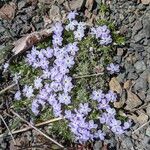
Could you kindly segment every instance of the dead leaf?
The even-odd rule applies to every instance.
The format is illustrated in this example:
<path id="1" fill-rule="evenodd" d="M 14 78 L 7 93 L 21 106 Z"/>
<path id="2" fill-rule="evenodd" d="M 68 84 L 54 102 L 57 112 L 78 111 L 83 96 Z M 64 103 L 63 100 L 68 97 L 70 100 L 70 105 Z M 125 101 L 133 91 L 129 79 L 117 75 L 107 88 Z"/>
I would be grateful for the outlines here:
<path id="1" fill-rule="evenodd" d="M 124 84 L 124 89 L 129 90 L 132 84 L 132 81 L 131 80 L 127 80 Z"/>
<path id="2" fill-rule="evenodd" d="M 46 38 L 46 37 L 51 36 L 49 35 L 53 32 L 52 31 L 51 29 L 46 29 L 38 32 L 34 32 L 25 36 L 26 37 L 23 37 L 20 39 L 14 42 L 13 45 L 15 46 L 12 51 L 13 51 L 14 55 L 16 55 L 22 52 L 24 52 L 24 51 L 29 49 L 30 48 L 34 45 Z"/>
<path id="3" fill-rule="evenodd" d="M 113 77 L 109 83 L 110 90 L 115 91 L 119 94 L 121 95 L 122 93 L 122 89 L 120 84 L 118 80 L 116 79 L 118 78 Z"/>
<path id="4" fill-rule="evenodd" d="M 0 18 L 2 19 L 9 20 L 14 18 L 15 14 L 16 7 L 15 3 L 11 2 L 9 4 L 5 4 L 0 10 Z"/>
<path id="5" fill-rule="evenodd" d="M 126 105 L 125 109 L 129 110 L 133 110 L 132 109 L 137 107 L 141 105 L 142 103 L 142 102 L 138 96 L 130 91 L 127 91 L 127 98 Z"/>
<path id="6" fill-rule="evenodd" d="M 119 100 L 118 102 L 114 102 L 114 107 L 117 108 L 121 108 L 124 104 L 125 103 L 121 101 L 123 100 Z"/>

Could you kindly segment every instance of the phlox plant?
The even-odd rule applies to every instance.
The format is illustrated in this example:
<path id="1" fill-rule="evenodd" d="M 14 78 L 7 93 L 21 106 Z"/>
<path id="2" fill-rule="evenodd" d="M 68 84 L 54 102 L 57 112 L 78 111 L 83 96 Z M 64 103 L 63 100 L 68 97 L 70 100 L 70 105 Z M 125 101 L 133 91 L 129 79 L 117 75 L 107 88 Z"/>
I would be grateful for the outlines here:
<path id="1" fill-rule="evenodd" d="M 111 62 L 111 54 L 113 50 L 112 47 L 114 42 L 112 29 L 110 29 L 108 25 L 96 25 L 92 27 L 87 26 L 86 22 L 76 19 L 79 14 L 75 11 L 73 11 L 68 14 L 66 23 L 56 22 L 53 24 L 52 29 L 53 33 L 46 44 L 34 46 L 27 53 L 20 64 L 14 69 L 14 74 L 18 77 L 13 79 L 18 82 L 19 87 L 14 96 L 15 103 L 19 103 L 23 101 L 29 101 L 28 106 L 35 118 L 41 117 L 44 113 L 48 112 L 48 118 L 52 117 L 61 117 L 65 119 L 66 132 L 70 132 L 72 140 L 79 143 L 84 143 L 96 140 L 104 140 L 107 134 L 103 129 L 104 126 L 108 128 L 112 133 L 119 135 L 125 133 L 132 123 L 126 119 L 119 120 L 117 110 L 113 107 L 113 103 L 117 100 L 117 95 L 115 92 L 108 89 L 107 82 L 110 76 L 119 73 L 120 69 L 119 65 Z M 93 76 L 89 78 L 83 77 L 87 74 L 95 74 L 102 70 L 103 74 L 101 77 Z M 83 76 L 80 78 L 76 78 L 76 76 Z M 21 105 L 22 108 L 25 105 Z"/>

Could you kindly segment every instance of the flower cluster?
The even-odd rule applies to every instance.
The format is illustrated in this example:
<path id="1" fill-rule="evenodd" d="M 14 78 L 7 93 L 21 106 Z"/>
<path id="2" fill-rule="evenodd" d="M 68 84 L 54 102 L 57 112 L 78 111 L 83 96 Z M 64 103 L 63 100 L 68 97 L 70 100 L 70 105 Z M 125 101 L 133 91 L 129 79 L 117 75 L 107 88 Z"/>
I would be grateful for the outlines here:
<path id="1" fill-rule="evenodd" d="M 27 56 L 27 57 L 26 61 L 33 67 L 42 69 L 42 75 L 34 80 L 34 89 L 39 90 L 39 93 L 33 101 L 32 106 L 32 111 L 37 115 L 39 112 L 39 105 L 43 106 L 47 103 L 51 105 L 53 109 L 54 117 L 58 117 L 62 116 L 62 108 L 61 110 L 62 105 L 68 105 L 71 103 L 71 99 L 70 92 L 73 87 L 72 80 L 72 78 L 68 75 L 69 71 L 69 69 L 71 69 L 75 63 L 74 58 L 76 54 L 79 49 L 77 45 L 77 42 L 66 44 L 68 45 L 62 46 L 62 42 L 63 38 L 60 36 L 62 36 L 63 28 L 62 24 L 57 22 L 53 27 L 53 48 L 48 47 L 47 49 L 43 49 L 39 51 L 34 47 L 33 47 L 31 51 Z M 23 90 L 25 94 L 25 96 L 29 98 L 32 97 L 33 90 L 31 86 L 30 86 L 27 91 L 25 86 Z M 48 83 L 44 84 L 44 80 L 48 80 Z"/>
<path id="2" fill-rule="evenodd" d="M 105 125 L 114 133 L 119 135 L 123 133 L 130 127 L 131 123 L 130 121 L 123 124 L 122 125 L 121 121 L 116 119 L 116 110 L 113 108 L 111 108 L 111 103 L 115 101 L 116 101 L 117 97 L 116 93 L 112 92 L 114 91 L 109 91 L 108 93 L 104 94 L 102 90 L 95 90 L 92 92 L 91 99 L 92 100 L 97 101 L 97 107 L 100 113 L 99 122 L 98 124 L 94 123 L 94 120 L 89 120 L 88 118 L 89 114 L 92 110 L 92 107 L 89 107 L 89 103 L 83 103 L 85 104 L 80 103 L 79 105 L 79 109 L 75 109 L 72 113 L 70 110 L 66 110 L 65 113 L 65 118 L 68 119 L 69 123 L 69 126 L 71 130 L 74 134 L 75 136 L 75 140 L 80 142 L 82 143 L 91 140 L 92 142 L 95 138 L 96 139 L 104 140 L 106 134 L 100 129 L 98 125 Z"/>
<path id="3" fill-rule="evenodd" d="M 91 34 L 94 35 L 95 35 L 96 39 L 98 39 L 100 44 L 103 45 L 107 45 L 111 43 L 112 43 L 112 39 L 110 33 L 110 31 L 106 25 L 102 25 L 104 26 L 100 26 L 91 28 Z"/>
<path id="4" fill-rule="evenodd" d="M 65 26 L 62 23 L 58 22 L 55 23 L 52 28 L 53 33 L 52 38 L 52 46 L 44 49 L 38 49 L 33 46 L 31 51 L 27 53 L 26 58 L 26 63 L 35 69 L 40 70 L 41 74 L 35 77 L 33 83 L 29 85 L 24 85 L 22 91 L 17 91 L 14 97 L 17 100 L 21 100 L 21 95 L 29 99 L 32 99 L 31 107 L 32 111 L 35 115 L 39 115 L 42 108 L 49 106 L 52 108 L 52 112 L 55 117 L 65 117 L 68 121 L 68 125 L 71 131 L 74 135 L 76 141 L 82 143 L 96 139 L 104 140 L 105 134 L 102 130 L 101 126 L 105 125 L 112 131 L 116 134 L 121 134 L 130 127 L 130 122 L 125 122 L 124 124 L 120 121 L 116 119 L 116 111 L 112 107 L 112 103 L 117 100 L 117 95 L 112 91 L 105 93 L 101 90 L 94 90 L 91 95 L 89 99 L 88 103 L 84 103 L 80 102 L 79 107 L 72 110 L 68 106 L 72 105 L 72 97 L 71 93 L 74 86 L 72 83 L 72 78 L 70 74 L 70 71 L 73 67 L 75 63 L 75 59 L 76 55 L 79 50 L 79 41 L 83 40 L 86 35 L 94 35 L 99 42 L 100 45 L 109 45 L 112 41 L 110 31 L 106 25 L 96 27 L 91 29 L 91 34 L 85 32 L 87 27 L 85 22 L 79 22 L 75 19 L 78 14 L 76 11 L 71 11 L 67 17 L 70 23 Z M 66 44 L 63 43 L 64 39 L 63 40 L 64 31 L 72 32 L 74 36 L 74 42 Z M 94 120 L 90 119 L 89 116 L 95 108 L 93 108 L 92 104 L 93 100 L 96 104 L 97 110 L 99 117 Z M 112 74 L 119 72 L 119 66 L 112 63 L 113 64 L 108 65 L 107 70 Z"/>

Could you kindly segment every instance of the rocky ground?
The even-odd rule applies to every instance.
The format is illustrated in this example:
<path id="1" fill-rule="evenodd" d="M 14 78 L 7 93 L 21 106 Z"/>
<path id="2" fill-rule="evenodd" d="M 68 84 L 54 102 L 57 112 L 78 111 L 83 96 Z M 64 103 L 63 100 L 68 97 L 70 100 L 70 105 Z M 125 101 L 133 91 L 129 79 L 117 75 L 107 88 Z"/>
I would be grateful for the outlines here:
<path id="1" fill-rule="evenodd" d="M 146 150 L 150 149 L 150 121 L 149 123 L 150 115 L 150 0 L 115 0 L 111 1 L 107 0 L 37 0 L 14 0 L 10 2 L 5 1 L 0 2 L 0 19 L 0 64 L 4 63 L 8 55 L 12 48 L 12 42 L 20 38 L 26 34 L 34 31 L 38 31 L 45 28 L 55 20 L 60 20 L 64 19 L 68 11 L 76 9 L 81 10 L 86 17 L 89 18 L 89 23 L 91 23 L 94 18 L 101 16 L 98 12 L 99 4 L 104 4 L 109 7 L 105 14 L 104 18 L 105 18 L 115 23 L 118 29 L 118 32 L 126 37 L 126 42 L 125 46 L 116 48 L 117 54 L 114 58 L 114 61 L 121 65 L 123 71 L 115 78 L 115 82 L 119 85 L 121 89 L 120 96 L 120 101 L 114 105 L 118 108 L 123 107 L 126 112 L 128 117 L 135 121 L 134 122 L 133 126 L 129 132 L 124 135 L 120 137 L 113 137 L 104 144 L 109 145 L 109 149 L 124 150 Z M 0 138 L 1 146 L 0 144 L 0 149 L 10 149 L 12 150 L 16 148 L 13 147 L 12 140 Z M 37 134 L 33 132 L 26 132 L 22 138 L 18 137 L 17 136 L 18 142 L 23 141 L 24 145 L 27 141 L 34 142 L 31 135 Z M 102 149 L 102 143 L 98 142 L 94 144 L 94 150 Z M 0 102 L 0 113 L 3 108 L 3 103 Z M 4 129 L 4 127 L 0 128 L 0 134 Z M 4 89 L 2 85 L 0 89 Z M 103 145 L 103 149 L 107 149 Z M 0 99 L 4 99 L 1 96 Z M 25 147 L 21 149 L 26 149 Z"/>

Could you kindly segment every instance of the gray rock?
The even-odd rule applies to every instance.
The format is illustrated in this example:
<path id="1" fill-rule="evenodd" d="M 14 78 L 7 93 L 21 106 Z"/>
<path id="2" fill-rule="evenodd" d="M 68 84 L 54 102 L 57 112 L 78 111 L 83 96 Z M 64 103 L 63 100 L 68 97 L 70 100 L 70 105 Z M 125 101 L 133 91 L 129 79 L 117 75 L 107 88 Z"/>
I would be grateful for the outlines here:
<path id="1" fill-rule="evenodd" d="M 135 83 L 134 88 L 135 91 L 141 91 L 139 90 L 144 91 L 145 91 L 145 93 L 148 87 L 147 81 L 143 80 L 143 78 L 138 78 Z"/>
<path id="2" fill-rule="evenodd" d="M 142 71 L 146 70 L 146 66 L 144 62 L 145 61 L 137 61 L 134 65 L 135 68 L 137 73 L 144 72 Z"/>
<path id="3" fill-rule="evenodd" d="M 136 43 L 140 42 L 142 40 L 146 37 L 145 32 L 144 34 L 142 29 L 141 31 L 137 32 L 139 33 L 135 35 L 134 38 L 133 38 Z"/>
<path id="4" fill-rule="evenodd" d="M 96 141 L 94 145 L 93 150 L 98 150 L 102 149 L 102 142 L 100 141 Z"/>
<path id="5" fill-rule="evenodd" d="M 52 19 L 54 21 L 60 21 L 61 19 L 61 15 L 60 8 L 58 6 L 54 5 L 53 4 L 49 12 L 49 14 L 50 19 Z"/>
<path id="6" fill-rule="evenodd" d="M 127 137 L 125 137 L 122 141 L 122 146 L 127 149 L 131 149 L 133 146 L 133 142 L 132 144 L 131 138 Z"/>
<path id="7" fill-rule="evenodd" d="M 127 79 L 131 79 L 132 81 L 132 79 L 135 80 L 138 78 L 138 74 L 133 72 L 129 72 L 127 78 Z"/>
<path id="8" fill-rule="evenodd" d="M 22 0 L 18 2 L 18 9 L 20 10 L 25 7 L 27 2 L 25 1 L 27 0 Z"/>
<path id="9" fill-rule="evenodd" d="M 143 23 L 143 28 L 145 32 L 147 38 L 149 38 L 150 36 L 150 8 L 149 11 L 148 11 L 144 14 Z"/>
<path id="10" fill-rule="evenodd" d="M 149 103 L 146 109 L 146 112 L 149 117 L 150 117 L 150 105 Z"/>
<path id="11" fill-rule="evenodd" d="M 57 0 L 57 1 L 59 5 L 63 4 L 65 0 Z"/>
<path id="12" fill-rule="evenodd" d="M 139 20 L 138 22 L 137 20 L 133 28 L 133 35 L 135 35 L 138 31 L 142 29 L 142 22 Z"/>
<path id="13" fill-rule="evenodd" d="M 76 1 L 72 0 L 74 1 L 70 1 L 70 6 L 71 10 L 76 10 L 81 8 L 84 2 L 84 0 L 74 0 Z"/>
<path id="14" fill-rule="evenodd" d="M 136 51 L 140 52 L 144 51 L 144 46 L 139 44 L 131 43 L 130 42 L 130 47 L 131 47 Z"/>

